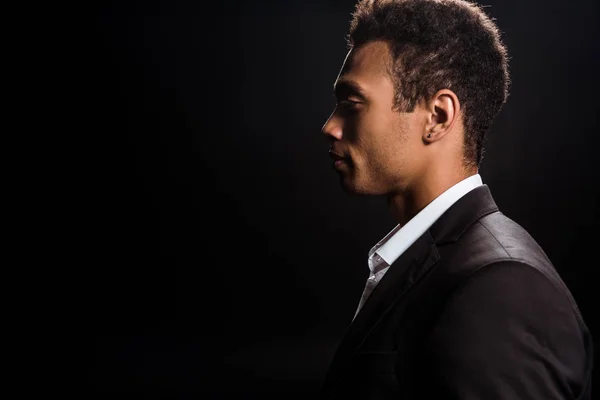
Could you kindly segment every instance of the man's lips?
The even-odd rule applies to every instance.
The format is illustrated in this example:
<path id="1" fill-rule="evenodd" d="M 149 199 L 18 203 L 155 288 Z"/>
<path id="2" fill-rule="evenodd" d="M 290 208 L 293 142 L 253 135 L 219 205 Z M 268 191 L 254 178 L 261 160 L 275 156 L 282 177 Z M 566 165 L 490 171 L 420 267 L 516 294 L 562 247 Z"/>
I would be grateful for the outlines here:
<path id="1" fill-rule="evenodd" d="M 342 168 L 343 168 L 343 166 L 348 164 L 349 160 L 349 158 L 341 156 L 340 154 L 335 152 L 331 149 L 329 152 L 330 157 L 333 159 L 333 167 L 337 169 Z"/>
<path id="2" fill-rule="evenodd" d="M 329 152 L 329 156 L 335 161 L 346 161 L 346 158 L 331 150 Z"/>

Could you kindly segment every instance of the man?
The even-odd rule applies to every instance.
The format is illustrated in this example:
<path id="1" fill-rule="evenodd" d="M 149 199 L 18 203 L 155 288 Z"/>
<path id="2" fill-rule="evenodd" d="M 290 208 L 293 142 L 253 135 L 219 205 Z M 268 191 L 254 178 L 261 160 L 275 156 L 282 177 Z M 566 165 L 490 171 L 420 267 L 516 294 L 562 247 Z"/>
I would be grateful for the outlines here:
<path id="1" fill-rule="evenodd" d="M 419 0 L 385 1 L 359 1 L 353 15 L 349 35 L 350 49 L 334 86 L 338 104 L 322 130 L 331 141 L 330 154 L 344 190 L 354 194 L 387 196 L 389 210 L 399 225 L 372 248 L 368 260 L 370 275 L 355 315 L 336 352 L 321 391 L 322 399 L 589 399 L 591 395 L 592 338 L 569 291 L 538 244 L 522 227 L 501 213 L 477 171 L 482 159 L 484 137 L 507 98 L 509 84 L 507 53 L 495 25 L 479 6 L 462 0 Z"/>

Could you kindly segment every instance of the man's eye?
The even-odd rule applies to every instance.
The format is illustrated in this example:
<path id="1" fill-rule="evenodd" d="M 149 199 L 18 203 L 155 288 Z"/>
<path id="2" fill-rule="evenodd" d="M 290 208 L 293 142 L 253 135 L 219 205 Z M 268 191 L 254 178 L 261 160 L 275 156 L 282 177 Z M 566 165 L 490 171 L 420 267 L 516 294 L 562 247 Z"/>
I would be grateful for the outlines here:
<path id="1" fill-rule="evenodd" d="M 344 107 L 352 107 L 359 103 L 359 102 L 348 100 L 340 100 L 338 103 L 338 104 L 343 106 Z"/>

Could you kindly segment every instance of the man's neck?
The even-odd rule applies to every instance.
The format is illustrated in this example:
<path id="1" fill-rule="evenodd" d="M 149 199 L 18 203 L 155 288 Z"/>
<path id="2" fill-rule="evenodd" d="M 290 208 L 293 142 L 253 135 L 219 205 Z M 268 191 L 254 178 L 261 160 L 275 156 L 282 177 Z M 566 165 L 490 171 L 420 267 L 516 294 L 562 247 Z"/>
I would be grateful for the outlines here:
<path id="1" fill-rule="evenodd" d="M 417 184 L 407 188 L 406 190 L 392 194 L 387 197 L 388 208 L 393 218 L 402 226 L 403 226 L 436 198 L 453 186 L 465 179 L 478 173 L 478 168 L 472 168 L 467 170 L 462 170 L 461 173 L 442 173 L 430 174 L 426 177 L 419 180 Z"/>

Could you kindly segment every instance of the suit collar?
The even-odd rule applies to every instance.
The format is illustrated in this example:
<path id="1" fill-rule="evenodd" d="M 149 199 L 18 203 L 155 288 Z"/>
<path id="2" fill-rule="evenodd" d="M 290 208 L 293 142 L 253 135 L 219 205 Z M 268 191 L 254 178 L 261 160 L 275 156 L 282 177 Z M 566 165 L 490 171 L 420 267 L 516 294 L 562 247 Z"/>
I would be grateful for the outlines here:
<path id="1" fill-rule="evenodd" d="M 484 184 L 467 193 L 462 197 L 434 222 L 429 231 L 436 245 L 440 245 L 457 241 L 464 232 L 474 223 L 484 216 L 499 210 L 490 192 L 488 185 Z"/>
<path id="2" fill-rule="evenodd" d="M 480 174 L 474 174 L 454 184 L 445 190 L 423 208 L 400 228 L 400 224 L 375 246 L 380 246 L 376 251 L 378 255 L 390 265 L 444 213 L 457 201 L 463 197 L 469 192 L 483 184 Z"/>

